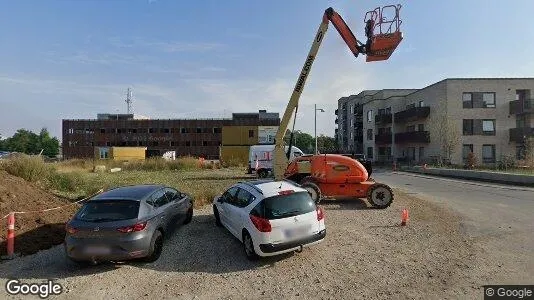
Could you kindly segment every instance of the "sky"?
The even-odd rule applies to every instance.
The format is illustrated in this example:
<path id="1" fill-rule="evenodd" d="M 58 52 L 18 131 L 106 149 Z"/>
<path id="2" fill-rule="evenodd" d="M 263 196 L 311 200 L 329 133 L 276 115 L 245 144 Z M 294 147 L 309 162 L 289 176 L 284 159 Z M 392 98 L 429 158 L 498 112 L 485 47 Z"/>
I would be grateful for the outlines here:
<path id="1" fill-rule="evenodd" d="M 317 113 L 317 133 L 333 136 L 336 126 L 334 122 L 338 99 L 368 89 L 401 88 L 421 88 L 446 78 L 457 77 L 534 77 L 534 27 L 530 22 L 534 1 L 525 0 L 495 1 L 460 0 L 440 1 L 415 0 L 394 2 L 380 1 L 313 1 L 305 0 L 279 1 L 221 0 L 190 1 L 164 0 L 0 0 L 0 136 L 11 136 L 19 127 L 38 132 L 43 126 L 61 140 L 61 119 L 96 118 L 97 113 L 126 113 L 126 89 L 131 88 L 133 92 L 133 112 L 151 118 L 207 118 L 230 117 L 232 112 L 256 112 L 261 109 L 283 114 L 325 10 L 331 6 L 343 17 L 359 40 L 365 41 L 363 19 L 366 11 L 382 5 L 400 4 L 401 29 L 404 39 L 388 61 L 367 63 L 364 56 L 354 57 L 333 26 L 329 28 L 302 93 L 295 129 L 314 134 L 314 104 L 326 111 Z"/>

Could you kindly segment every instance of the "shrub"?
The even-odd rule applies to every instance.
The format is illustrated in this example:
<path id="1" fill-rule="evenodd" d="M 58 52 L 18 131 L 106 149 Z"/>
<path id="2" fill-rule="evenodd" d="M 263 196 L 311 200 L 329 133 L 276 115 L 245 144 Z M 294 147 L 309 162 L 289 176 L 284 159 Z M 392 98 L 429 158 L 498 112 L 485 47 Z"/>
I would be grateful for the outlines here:
<path id="1" fill-rule="evenodd" d="M 58 191 L 69 192 L 77 192 L 85 189 L 87 185 L 81 173 L 75 172 L 63 173 L 53 172 L 48 178 L 47 183 L 49 188 L 54 189 Z"/>
<path id="2" fill-rule="evenodd" d="M 510 155 L 502 155 L 497 167 L 501 170 L 506 170 L 517 167 L 516 166 L 516 161 L 514 156 Z"/>
<path id="3" fill-rule="evenodd" d="M 470 152 L 467 156 L 466 168 L 469 169 L 474 169 L 477 165 L 477 159 L 476 155 L 472 152 Z"/>
<path id="4" fill-rule="evenodd" d="M 16 157 L 11 158 L 2 163 L 2 167 L 5 171 L 14 176 L 20 177 L 30 182 L 37 182 L 44 181 L 55 171 L 53 167 L 44 163 L 43 157 L 37 156 L 21 155 Z"/>

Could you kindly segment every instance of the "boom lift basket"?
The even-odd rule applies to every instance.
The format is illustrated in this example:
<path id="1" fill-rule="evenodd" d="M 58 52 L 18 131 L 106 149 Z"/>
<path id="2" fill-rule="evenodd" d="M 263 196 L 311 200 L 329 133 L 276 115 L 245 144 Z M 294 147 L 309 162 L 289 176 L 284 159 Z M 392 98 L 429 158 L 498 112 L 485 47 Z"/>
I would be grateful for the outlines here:
<path id="1" fill-rule="evenodd" d="M 366 62 L 387 60 L 391 55 L 403 39 L 400 29 L 401 21 L 399 12 L 402 6 L 400 4 L 396 5 L 389 5 L 382 7 L 378 7 L 371 11 L 367 12 L 364 18 L 364 22 L 366 23 L 366 34 L 368 39 L 370 39 L 370 46 L 367 50 Z"/>

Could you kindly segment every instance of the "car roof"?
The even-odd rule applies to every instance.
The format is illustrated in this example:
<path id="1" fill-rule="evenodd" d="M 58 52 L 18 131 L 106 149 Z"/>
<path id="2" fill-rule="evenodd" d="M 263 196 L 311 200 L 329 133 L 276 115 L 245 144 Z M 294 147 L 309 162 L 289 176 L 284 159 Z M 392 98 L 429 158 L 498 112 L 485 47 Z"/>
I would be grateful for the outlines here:
<path id="1" fill-rule="evenodd" d="M 141 200 L 145 198 L 157 190 L 167 187 L 165 185 L 153 184 L 142 184 L 140 185 L 131 185 L 119 187 L 109 190 L 95 196 L 90 200 L 107 200 L 118 199 Z"/>
<path id="2" fill-rule="evenodd" d="M 296 183 L 289 180 L 279 180 L 279 181 L 271 179 L 262 179 L 258 180 L 253 180 L 239 183 L 252 188 L 261 194 L 265 197 L 270 197 L 279 195 L 280 191 L 288 190 L 292 190 L 296 192 L 306 192 L 305 188 L 302 188 Z"/>

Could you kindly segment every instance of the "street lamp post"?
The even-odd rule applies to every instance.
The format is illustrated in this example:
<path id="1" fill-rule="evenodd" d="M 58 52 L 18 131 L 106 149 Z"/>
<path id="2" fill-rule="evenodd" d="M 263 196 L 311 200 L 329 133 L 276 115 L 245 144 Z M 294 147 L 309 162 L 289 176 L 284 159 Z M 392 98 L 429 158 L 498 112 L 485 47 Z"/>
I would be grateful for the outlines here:
<path id="1" fill-rule="evenodd" d="M 321 108 L 318 109 L 316 103 L 314 106 L 315 109 L 314 110 L 315 120 L 314 125 L 315 143 L 315 155 L 319 154 L 318 153 L 317 150 L 317 111 L 325 112 L 325 110 Z"/>

